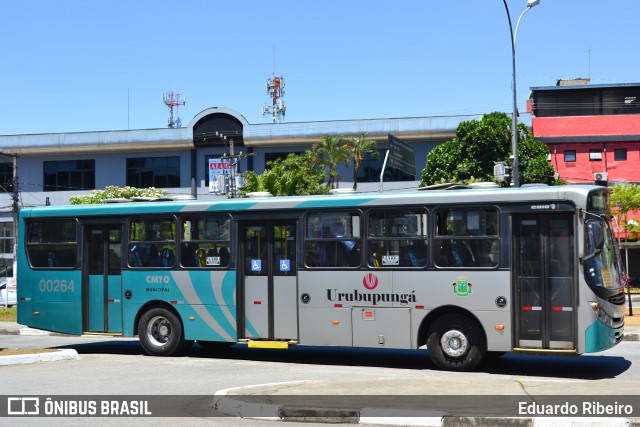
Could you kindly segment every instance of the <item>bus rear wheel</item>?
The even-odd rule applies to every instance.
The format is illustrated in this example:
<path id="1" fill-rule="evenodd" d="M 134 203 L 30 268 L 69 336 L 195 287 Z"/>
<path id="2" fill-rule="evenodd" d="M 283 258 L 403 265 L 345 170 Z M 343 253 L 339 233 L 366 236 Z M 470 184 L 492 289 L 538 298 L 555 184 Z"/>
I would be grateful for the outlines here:
<path id="1" fill-rule="evenodd" d="M 447 314 L 435 320 L 427 333 L 427 348 L 430 358 L 439 369 L 457 371 L 468 371 L 474 369 L 482 360 L 486 351 L 486 344 L 480 327 L 476 321 L 467 316 L 459 314 Z"/>
<path id="2" fill-rule="evenodd" d="M 181 322 L 175 314 L 164 308 L 157 307 L 149 310 L 142 315 L 139 321 L 138 328 L 139 338 L 144 351 L 148 354 L 154 356 L 169 356 L 176 355 L 186 347 L 188 343 L 184 341 Z"/>

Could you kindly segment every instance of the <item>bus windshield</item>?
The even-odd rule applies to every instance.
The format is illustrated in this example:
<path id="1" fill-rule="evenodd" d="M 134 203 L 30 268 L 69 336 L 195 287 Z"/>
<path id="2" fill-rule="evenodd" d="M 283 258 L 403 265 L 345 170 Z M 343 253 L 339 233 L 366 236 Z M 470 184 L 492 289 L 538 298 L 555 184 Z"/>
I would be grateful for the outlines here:
<path id="1" fill-rule="evenodd" d="M 616 289 L 622 287 L 621 272 L 621 268 L 618 254 L 616 250 L 615 241 L 611 229 L 605 221 L 601 219 L 590 219 L 586 221 L 585 232 L 585 243 L 583 263 L 584 263 L 584 273 L 587 283 L 592 287 L 612 289 Z"/>

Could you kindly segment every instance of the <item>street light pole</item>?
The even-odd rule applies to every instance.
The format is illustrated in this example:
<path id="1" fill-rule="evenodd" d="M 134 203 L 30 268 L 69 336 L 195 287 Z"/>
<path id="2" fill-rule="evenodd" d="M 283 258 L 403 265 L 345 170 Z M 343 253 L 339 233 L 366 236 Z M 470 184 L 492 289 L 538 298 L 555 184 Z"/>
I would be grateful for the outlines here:
<path id="1" fill-rule="evenodd" d="M 527 0 L 527 7 L 521 14 L 518 19 L 514 34 L 509 9 L 506 0 L 503 0 L 507 15 L 510 30 L 512 53 L 512 86 L 513 106 L 512 129 L 512 141 L 513 163 L 512 173 L 513 177 L 512 181 L 514 187 L 519 187 L 519 176 L 518 153 L 518 139 L 517 118 L 518 114 L 517 107 L 516 84 L 516 41 L 518 28 L 521 20 L 525 13 L 538 4 L 540 0 Z"/>

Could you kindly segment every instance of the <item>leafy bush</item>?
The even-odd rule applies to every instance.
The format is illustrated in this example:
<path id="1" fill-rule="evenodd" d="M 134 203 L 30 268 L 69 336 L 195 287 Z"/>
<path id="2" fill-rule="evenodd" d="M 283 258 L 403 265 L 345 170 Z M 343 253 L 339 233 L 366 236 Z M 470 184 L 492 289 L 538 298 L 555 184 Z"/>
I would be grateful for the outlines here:
<path id="1" fill-rule="evenodd" d="M 92 190 L 89 194 L 70 197 L 69 204 L 73 205 L 84 204 L 98 204 L 102 203 L 107 199 L 131 199 L 135 197 L 153 197 L 158 198 L 167 196 L 169 192 L 152 187 L 146 188 L 139 188 L 126 186 L 124 188 L 116 186 L 108 186 L 101 190 L 98 189 Z"/>

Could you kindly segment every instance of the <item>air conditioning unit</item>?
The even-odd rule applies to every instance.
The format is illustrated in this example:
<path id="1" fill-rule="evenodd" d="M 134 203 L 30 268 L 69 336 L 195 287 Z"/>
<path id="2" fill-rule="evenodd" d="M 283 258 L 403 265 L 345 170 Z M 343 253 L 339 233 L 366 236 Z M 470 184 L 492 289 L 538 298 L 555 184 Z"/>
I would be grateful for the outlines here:
<path id="1" fill-rule="evenodd" d="M 606 172 L 596 172 L 598 173 L 594 173 L 594 181 L 608 181 L 608 173 Z"/>

